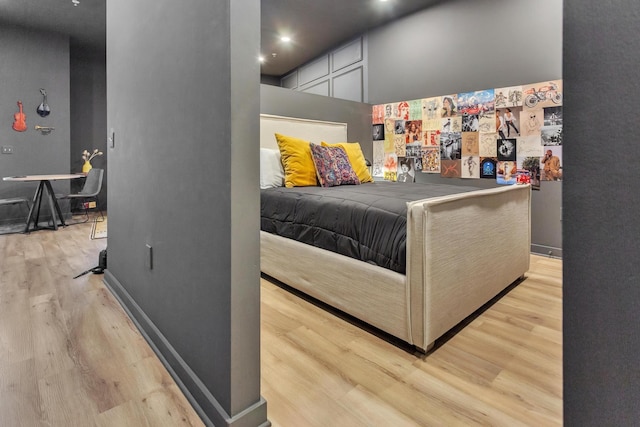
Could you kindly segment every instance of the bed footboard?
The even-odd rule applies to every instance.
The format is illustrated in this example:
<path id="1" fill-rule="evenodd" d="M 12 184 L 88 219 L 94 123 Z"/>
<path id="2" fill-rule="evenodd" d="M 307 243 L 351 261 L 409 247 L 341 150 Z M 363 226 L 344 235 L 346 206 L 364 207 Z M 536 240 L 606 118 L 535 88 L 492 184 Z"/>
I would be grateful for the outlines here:
<path id="1" fill-rule="evenodd" d="M 426 350 L 435 340 L 475 311 L 528 271 L 530 259 L 531 190 L 529 185 L 514 185 L 413 202 L 408 207 L 407 251 L 408 263 L 407 280 L 410 286 L 411 304 L 412 342 L 419 348 Z"/>

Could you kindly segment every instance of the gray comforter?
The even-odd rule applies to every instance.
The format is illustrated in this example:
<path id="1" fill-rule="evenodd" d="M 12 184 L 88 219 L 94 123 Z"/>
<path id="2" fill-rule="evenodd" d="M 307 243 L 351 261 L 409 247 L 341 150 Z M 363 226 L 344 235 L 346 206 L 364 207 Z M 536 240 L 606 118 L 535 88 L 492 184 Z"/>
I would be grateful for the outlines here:
<path id="1" fill-rule="evenodd" d="M 407 202 L 434 197 L 471 191 L 479 189 L 474 187 L 438 184 L 398 183 L 384 181 L 380 182 L 326 188 L 318 187 L 273 188 L 261 190 L 261 230 L 331 251 L 405 274 L 406 268 L 406 236 Z"/>

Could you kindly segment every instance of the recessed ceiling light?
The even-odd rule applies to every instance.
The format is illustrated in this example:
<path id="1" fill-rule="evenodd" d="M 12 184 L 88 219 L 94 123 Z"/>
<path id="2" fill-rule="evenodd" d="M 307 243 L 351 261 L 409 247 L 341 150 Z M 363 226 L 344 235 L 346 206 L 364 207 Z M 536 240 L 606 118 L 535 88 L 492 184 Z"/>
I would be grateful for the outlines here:
<path id="1" fill-rule="evenodd" d="M 279 39 L 283 42 L 288 43 L 291 41 L 291 38 L 288 36 L 283 36 Z"/>
<path id="2" fill-rule="evenodd" d="M 259 58 L 258 58 L 260 63 L 264 63 L 265 61 L 265 57 L 261 55 L 260 54 Z"/>

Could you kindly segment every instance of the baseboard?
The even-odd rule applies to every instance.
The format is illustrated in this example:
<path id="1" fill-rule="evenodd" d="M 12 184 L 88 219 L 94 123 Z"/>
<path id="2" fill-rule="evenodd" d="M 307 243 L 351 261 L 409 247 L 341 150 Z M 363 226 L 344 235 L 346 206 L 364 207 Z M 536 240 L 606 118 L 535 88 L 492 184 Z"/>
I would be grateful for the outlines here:
<path id="1" fill-rule="evenodd" d="M 261 397 L 259 401 L 248 407 L 233 417 L 229 416 L 198 377 L 190 368 L 180 355 L 130 295 L 113 274 L 107 268 L 104 275 L 103 281 L 122 306 L 153 350 L 174 379 L 204 423 L 209 426 L 250 427 L 256 426 L 267 427 L 271 425 L 267 418 L 266 401 Z"/>
<path id="2" fill-rule="evenodd" d="M 562 258 L 563 251 L 562 248 L 559 248 L 535 244 L 531 244 L 531 253 L 547 256 L 554 258 Z"/>

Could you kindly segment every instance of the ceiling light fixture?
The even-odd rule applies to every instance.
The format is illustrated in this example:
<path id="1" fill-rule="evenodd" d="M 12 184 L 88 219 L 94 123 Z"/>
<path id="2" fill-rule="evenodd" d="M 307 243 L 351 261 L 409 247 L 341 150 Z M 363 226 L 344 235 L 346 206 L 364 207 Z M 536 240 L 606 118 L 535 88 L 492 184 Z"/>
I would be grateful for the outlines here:
<path id="1" fill-rule="evenodd" d="M 72 0 L 72 2 L 74 6 L 78 6 L 80 2 L 79 0 Z"/>
<path id="2" fill-rule="evenodd" d="M 265 57 L 262 55 L 260 55 L 259 58 L 258 57 L 260 63 L 264 63 L 265 61 Z"/>
<path id="3" fill-rule="evenodd" d="M 283 42 L 288 43 L 291 41 L 291 38 L 288 36 L 283 36 L 279 39 Z"/>

